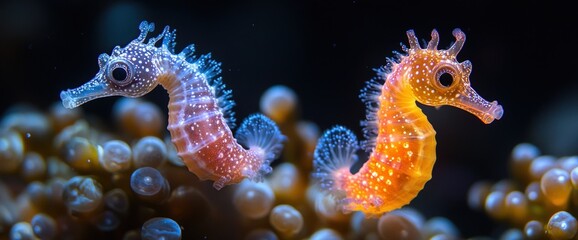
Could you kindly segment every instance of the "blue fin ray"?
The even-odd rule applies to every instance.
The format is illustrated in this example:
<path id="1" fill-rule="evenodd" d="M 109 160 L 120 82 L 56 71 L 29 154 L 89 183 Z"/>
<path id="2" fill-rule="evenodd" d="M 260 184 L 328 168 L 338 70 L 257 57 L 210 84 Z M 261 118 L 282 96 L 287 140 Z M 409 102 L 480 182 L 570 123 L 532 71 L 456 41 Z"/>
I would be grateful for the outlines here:
<path id="1" fill-rule="evenodd" d="M 163 46 L 171 53 L 174 54 L 176 42 L 176 29 L 171 30 L 173 31 L 168 31 L 168 27 L 167 25 L 167 30 L 164 34 L 162 45 Z"/>
<path id="2" fill-rule="evenodd" d="M 375 141 L 371 141 L 377 136 L 377 112 L 380 106 L 379 96 L 381 95 L 382 88 L 386 78 L 387 74 L 385 68 L 374 69 L 377 73 L 377 76 L 368 81 L 365 86 L 361 91 L 359 96 L 362 101 L 366 107 L 366 120 L 360 122 L 363 127 L 363 130 L 365 141 L 362 141 L 362 147 L 366 152 L 370 152 L 374 149 L 375 145 L 374 146 Z"/>
<path id="3" fill-rule="evenodd" d="M 235 137 L 239 143 L 249 148 L 249 150 L 256 149 L 264 153 L 264 157 L 263 162 L 258 172 L 252 176 L 252 180 L 260 181 L 264 176 L 272 171 L 270 163 L 280 155 L 283 147 L 283 142 L 287 139 L 280 131 L 275 122 L 261 114 L 253 114 L 246 118 L 242 123 L 236 132 Z"/>
<path id="4" fill-rule="evenodd" d="M 217 104 L 221 109 L 223 113 L 223 116 L 229 128 L 234 129 L 236 125 L 235 123 L 236 119 L 232 109 L 235 105 L 235 103 L 232 99 L 232 90 L 227 89 L 225 84 L 222 82 L 222 78 L 217 76 L 221 73 L 221 63 L 212 59 L 211 58 L 211 53 L 205 54 L 198 57 L 194 55 L 195 51 L 195 44 L 190 44 L 179 53 L 179 56 L 184 58 L 188 62 L 197 65 L 198 69 L 198 73 L 203 73 L 210 87 L 211 86 L 213 94 L 217 100 Z M 172 40 L 167 42 L 163 41 L 163 45 L 171 43 L 174 48 L 174 40 Z M 174 32 L 171 32 L 169 37 L 174 38 Z"/>
<path id="5" fill-rule="evenodd" d="M 324 189 L 334 192 L 336 189 L 334 188 L 336 180 L 333 173 L 344 168 L 348 169 L 358 160 L 357 151 L 359 148 L 357 138 L 353 132 L 346 128 L 338 125 L 326 131 L 318 141 L 314 154 L 314 161 L 313 159 L 314 171 L 312 177 L 320 181 L 320 186 Z"/>
<path id="6" fill-rule="evenodd" d="M 233 110 L 232 110 L 236 103 L 232 99 L 232 90 L 226 88 L 226 85 L 222 81 L 222 77 L 218 77 L 211 81 L 210 84 L 213 90 L 213 94 L 216 96 L 217 104 L 221 109 L 223 113 L 223 116 L 226 122 L 230 129 L 234 129 L 236 125 L 236 120 L 235 115 Z"/>

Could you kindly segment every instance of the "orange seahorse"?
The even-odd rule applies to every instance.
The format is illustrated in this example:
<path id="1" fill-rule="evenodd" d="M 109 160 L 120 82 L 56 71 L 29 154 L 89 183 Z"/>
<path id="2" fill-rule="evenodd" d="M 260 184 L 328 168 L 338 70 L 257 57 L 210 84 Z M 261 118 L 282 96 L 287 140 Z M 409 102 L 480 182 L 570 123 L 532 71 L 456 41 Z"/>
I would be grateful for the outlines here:
<path id="1" fill-rule="evenodd" d="M 144 21 L 139 25 L 140 35 L 123 48 L 118 46 L 114 48 L 111 55 L 101 54 L 98 59 L 100 70 L 92 80 L 75 89 L 63 90 L 60 95 L 63 105 L 67 108 L 73 108 L 97 98 L 112 96 L 139 97 L 151 91 L 160 83 L 169 93 L 169 114 L 168 128 L 178 153 L 190 171 L 194 173 L 202 180 L 213 180 L 215 189 L 221 189 L 224 185 L 237 183 L 246 178 L 259 181 L 271 170 L 270 163 L 279 155 L 285 138 L 273 121 L 260 114 L 251 115 L 241 124 L 234 137 L 231 131 L 234 125 L 234 117 L 231 109 L 235 103 L 230 99 L 231 91 L 226 89 L 220 78 L 220 64 L 210 58 L 210 54 L 194 56 L 194 45 L 189 45 L 178 54 L 174 54 L 175 38 L 175 31 L 170 31 L 167 25 L 159 36 L 149 39 L 148 43 L 144 43 L 147 33 L 154 31 L 154 24 Z M 161 47 L 154 46 L 162 38 Z"/>
<path id="2" fill-rule="evenodd" d="M 431 106 L 451 105 L 465 110 L 475 115 L 487 124 L 502 117 L 503 109 L 496 101 L 490 103 L 483 99 L 471 88 L 469 76 L 473 67 L 469 61 L 459 62 L 455 59 L 465 41 L 465 35 L 459 28 L 453 31 L 456 41 L 448 50 L 438 50 L 439 35 L 436 30 L 431 31 L 431 39 L 426 48 L 421 48 L 413 31 L 407 31 L 410 48 L 404 47 L 405 55 L 399 54 L 397 59 L 388 59 L 388 65 L 377 70 L 377 77 L 369 81 L 360 96 L 367 107 L 367 119 L 362 122 L 366 139 L 362 144 L 370 156 L 357 173 L 352 174 L 349 169 L 358 159 L 356 152 L 359 146 L 356 136 L 349 130 L 341 126 L 336 126 L 325 132 L 318 142 L 314 155 L 314 178 L 318 179 L 322 188 L 326 189 L 338 199 L 344 211 L 362 211 L 369 216 L 376 216 L 404 206 L 414 199 L 430 178 L 436 157 L 435 131 L 415 101 Z"/>

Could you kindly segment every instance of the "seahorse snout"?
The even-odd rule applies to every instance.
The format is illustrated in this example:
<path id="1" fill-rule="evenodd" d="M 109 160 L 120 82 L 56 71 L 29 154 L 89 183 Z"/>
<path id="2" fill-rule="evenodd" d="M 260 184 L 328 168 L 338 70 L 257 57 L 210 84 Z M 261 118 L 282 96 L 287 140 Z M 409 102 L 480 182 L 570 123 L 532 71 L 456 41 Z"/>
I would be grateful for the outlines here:
<path id="1" fill-rule="evenodd" d="M 476 116 L 487 125 L 497 119 L 499 120 L 503 115 L 503 109 L 501 105 L 499 105 L 497 101 L 489 102 L 480 96 L 472 89 L 468 88 L 452 101 L 447 104 L 463 109 L 467 111 Z"/>
<path id="2" fill-rule="evenodd" d="M 67 91 L 61 91 L 60 96 L 60 97 L 62 101 L 63 106 L 68 109 L 71 109 L 77 106 L 74 102 L 71 96 L 70 90 L 65 90 Z"/>
<path id="3" fill-rule="evenodd" d="M 497 120 L 501 119 L 501 118 L 503 114 L 503 109 L 501 105 L 500 104 L 499 106 L 497 101 L 494 101 L 491 103 L 492 105 L 488 111 L 493 118 Z"/>
<path id="4" fill-rule="evenodd" d="M 110 90 L 104 82 L 98 77 L 97 77 L 77 88 L 65 90 L 60 93 L 60 97 L 62 101 L 63 107 L 70 109 L 77 107 L 85 103 L 94 99 L 113 95 Z"/>

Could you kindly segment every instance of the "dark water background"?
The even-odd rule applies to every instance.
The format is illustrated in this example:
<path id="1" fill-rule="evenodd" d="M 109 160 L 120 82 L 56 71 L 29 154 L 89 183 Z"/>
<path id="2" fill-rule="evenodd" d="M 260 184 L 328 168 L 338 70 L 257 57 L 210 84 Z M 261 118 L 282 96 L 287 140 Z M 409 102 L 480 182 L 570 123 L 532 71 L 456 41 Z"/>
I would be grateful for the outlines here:
<path id="1" fill-rule="evenodd" d="M 93 77 L 98 69 L 97 58 L 100 53 L 110 53 L 115 44 L 123 46 L 138 36 L 138 25 L 143 19 L 157 23 L 156 35 L 165 24 L 177 29 L 177 51 L 194 42 L 199 53 L 212 52 L 215 59 L 222 62 L 224 82 L 232 89 L 238 119 L 258 110 L 260 93 L 275 84 L 284 84 L 294 89 L 300 98 L 302 118 L 315 121 L 323 130 L 335 124 L 345 125 L 361 135 L 359 123 L 364 117 L 364 108 L 357 96 L 365 81 L 374 76 L 372 69 L 383 64 L 392 51 L 401 51 L 400 42 L 407 44 L 405 30 L 414 29 L 420 39 L 429 39 L 430 32 L 434 27 L 440 32 L 440 47 L 446 48 L 454 41 L 451 30 L 459 26 L 466 34 L 467 41 L 457 60 L 469 60 L 473 63 L 472 86 L 487 100 L 498 100 L 505 110 L 504 118 L 487 126 L 466 112 L 448 107 L 423 109 L 438 133 L 438 158 L 431 181 L 412 204 L 429 217 L 440 215 L 450 218 L 460 229 L 465 237 L 491 234 L 499 229 L 482 213 L 468 209 L 465 201 L 468 188 L 475 180 L 486 179 L 496 181 L 508 176 L 507 161 L 512 147 L 521 142 L 533 142 L 546 154 L 558 156 L 578 154 L 578 53 L 576 41 L 578 21 L 574 8 L 560 2 L 526 1 L 522 4 L 491 1 L 257 1 L 189 1 L 181 3 L 168 1 L 53 1 L 25 0 L 0 2 L 0 108 L 2 112 L 15 103 L 28 102 L 43 110 L 57 100 L 61 90 L 78 86 Z M 117 98 L 109 98 L 84 104 L 85 111 L 109 120 L 111 106 Z M 166 109 L 167 95 L 159 88 L 145 97 Z"/>

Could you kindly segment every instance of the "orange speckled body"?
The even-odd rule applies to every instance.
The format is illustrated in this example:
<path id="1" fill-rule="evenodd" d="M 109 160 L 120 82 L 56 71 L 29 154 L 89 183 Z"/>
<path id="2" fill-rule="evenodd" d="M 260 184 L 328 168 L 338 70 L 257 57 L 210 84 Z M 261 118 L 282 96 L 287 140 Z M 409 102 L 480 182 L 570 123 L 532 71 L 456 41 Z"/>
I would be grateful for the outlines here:
<path id="1" fill-rule="evenodd" d="M 415 197 L 431 177 L 432 169 L 436 159 L 435 150 L 436 143 L 435 138 L 435 131 L 421 110 L 416 104 L 411 89 L 407 87 L 407 79 L 404 79 L 403 62 L 395 66 L 385 83 L 382 90 L 382 94 L 379 98 L 380 107 L 377 113 L 378 134 L 375 138 L 376 144 L 368 160 L 356 174 L 346 176 L 343 182 L 343 189 L 351 198 L 345 206 L 348 211 L 364 211 L 370 213 L 376 213 L 387 212 L 406 204 Z"/>
<path id="2" fill-rule="evenodd" d="M 367 121 L 363 122 L 365 126 L 365 134 L 368 139 L 365 148 L 372 153 L 357 173 L 351 175 L 349 168 L 357 158 L 357 145 L 355 136 L 347 129 L 339 126 L 327 131 L 320 140 L 316 150 L 314 163 L 316 170 L 314 177 L 320 178 L 322 186 L 332 191 L 335 196 L 341 199 L 341 203 L 345 211 L 362 211 L 369 216 L 376 216 L 404 206 L 414 199 L 432 177 L 432 171 L 436 158 L 435 131 L 420 108 L 416 105 L 416 101 L 432 106 L 451 105 L 464 109 L 477 116 L 486 124 L 502 117 L 503 111 L 496 101 L 489 103 L 482 98 L 470 87 L 469 78 L 471 67 L 470 61 L 456 62 L 456 56 L 465 41 L 465 34 L 456 28 L 454 35 L 457 41 L 448 50 L 437 50 L 438 33 L 434 30 L 427 48 L 420 48 L 413 31 L 407 31 L 411 48 L 405 49 L 408 55 L 400 55 L 398 61 L 390 61 L 388 68 L 383 68 L 378 71 L 378 77 L 383 83 L 373 80 L 368 83 L 361 96 L 368 107 Z M 439 80 L 445 73 L 451 76 L 451 83 L 443 83 Z"/>

